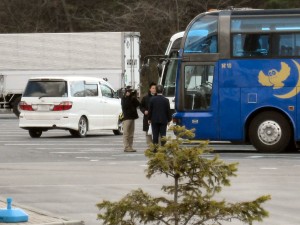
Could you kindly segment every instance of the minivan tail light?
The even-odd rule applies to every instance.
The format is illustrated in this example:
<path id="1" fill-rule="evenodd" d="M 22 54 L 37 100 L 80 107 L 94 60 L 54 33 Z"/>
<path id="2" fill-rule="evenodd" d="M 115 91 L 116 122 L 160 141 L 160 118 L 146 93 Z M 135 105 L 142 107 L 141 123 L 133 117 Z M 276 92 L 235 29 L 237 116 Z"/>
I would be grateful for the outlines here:
<path id="1" fill-rule="evenodd" d="M 26 111 L 34 111 L 34 108 L 33 110 L 32 105 L 27 104 L 25 101 L 21 101 L 19 104 L 20 109 Z"/>
<path id="2" fill-rule="evenodd" d="M 70 101 L 64 101 L 60 103 L 61 104 L 55 105 L 54 104 L 53 111 L 61 111 L 68 110 L 72 108 L 72 102 Z"/>

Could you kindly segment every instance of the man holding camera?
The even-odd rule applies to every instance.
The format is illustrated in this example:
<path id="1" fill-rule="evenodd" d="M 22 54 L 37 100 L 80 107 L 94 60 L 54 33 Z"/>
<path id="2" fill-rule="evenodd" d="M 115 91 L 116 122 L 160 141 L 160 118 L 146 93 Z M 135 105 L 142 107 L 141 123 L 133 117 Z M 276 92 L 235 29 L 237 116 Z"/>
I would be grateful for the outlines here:
<path id="1" fill-rule="evenodd" d="M 132 148 L 135 126 L 135 122 L 134 120 L 138 118 L 137 108 L 140 104 L 135 95 L 135 93 L 130 86 L 126 86 L 125 93 L 121 100 L 122 109 L 124 117 L 123 122 L 123 136 L 124 152 L 135 152 L 137 151 Z"/>

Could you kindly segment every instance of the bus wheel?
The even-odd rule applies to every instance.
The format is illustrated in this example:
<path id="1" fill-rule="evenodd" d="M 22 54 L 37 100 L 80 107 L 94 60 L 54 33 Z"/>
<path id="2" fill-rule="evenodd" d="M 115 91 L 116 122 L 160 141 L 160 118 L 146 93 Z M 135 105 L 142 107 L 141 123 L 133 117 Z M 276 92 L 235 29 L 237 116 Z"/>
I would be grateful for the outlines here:
<path id="1" fill-rule="evenodd" d="M 276 153 L 284 151 L 288 147 L 291 142 L 292 134 L 291 128 L 286 118 L 281 114 L 277 112 L 271 111 L 268 111 L 261 113 L 254 118 L 251 123 L 249 129 L 249 137 L 251 142 L 254 146 L 259 152 L 268 153 Z"/>

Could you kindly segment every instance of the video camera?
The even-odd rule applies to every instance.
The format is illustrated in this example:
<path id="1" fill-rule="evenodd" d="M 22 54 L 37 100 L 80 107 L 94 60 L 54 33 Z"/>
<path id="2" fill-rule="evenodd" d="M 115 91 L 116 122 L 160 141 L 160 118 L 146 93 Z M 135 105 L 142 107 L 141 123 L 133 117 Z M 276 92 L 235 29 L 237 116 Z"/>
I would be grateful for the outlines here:
<path id="1" fill-rule="evenodd" d="M 130 95 L 133 97 L 137 97 L 137 90 L 133 89 L 132 88 L 131 86 L 127 86 L 124 91 L 124 95 L 126 92 L 130 92 Z"/>

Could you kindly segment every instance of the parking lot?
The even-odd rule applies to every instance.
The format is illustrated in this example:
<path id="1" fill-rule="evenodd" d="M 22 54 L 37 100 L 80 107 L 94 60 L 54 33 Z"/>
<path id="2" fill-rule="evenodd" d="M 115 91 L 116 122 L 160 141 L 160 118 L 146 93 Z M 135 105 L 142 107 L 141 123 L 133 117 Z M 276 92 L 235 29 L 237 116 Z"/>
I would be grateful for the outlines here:
<path id="1" fill-rule="evenodd" d="M 147 165 L 147 160 L 143 154 L 146 147 L 144 135 L 142 128 L 141 119 L 137 120 L 134 143 L 135 153 L 123 153 L 122 136 L 115 136 L 112 131 L 102 131 L 90 133 L 86 138 L 72 138 L 68 131 L 51 131 L 43 133 L 42 137 L 37 139 L 30 138 L 27 131 L 18 128 L 18 120 L 12 114 L 0 114 L 0 198 L 12 197 L 16 202 L 60 216 L 76 220 L 84 220 L 85 224 L 92 225 L 100 224 L 96 217 L 98 211 L 95 205 L 102 200 L 118 200 L 131 190 L 141 188 L 155 195 L 161 195 L 160 186 L 171 181 L 160 175 L 149 181 L 145 176 L 144 171 Z M 300 206 L 300 197 L 299 193 L 300 185 L 299 177 L 300 173 L 300 152 L 283 154 L 261 154 L 256 152 L 251 145 L 233 145 L 226 143 L 213 143 L 212 146 L 221 157 L 227 162 L 239 162 L 238 177 L 232 179 L 232 186 L 224 189 L 220 197 L 233 202 L 251 200 L 261 195 L 270 194 L 273 198 L 264 207 L 270 211 L 270 217 L 260 224 L 269 225 L 299 225 L 298 213 Z M 229 224 L 241 224 L 236 221 Z"/>

